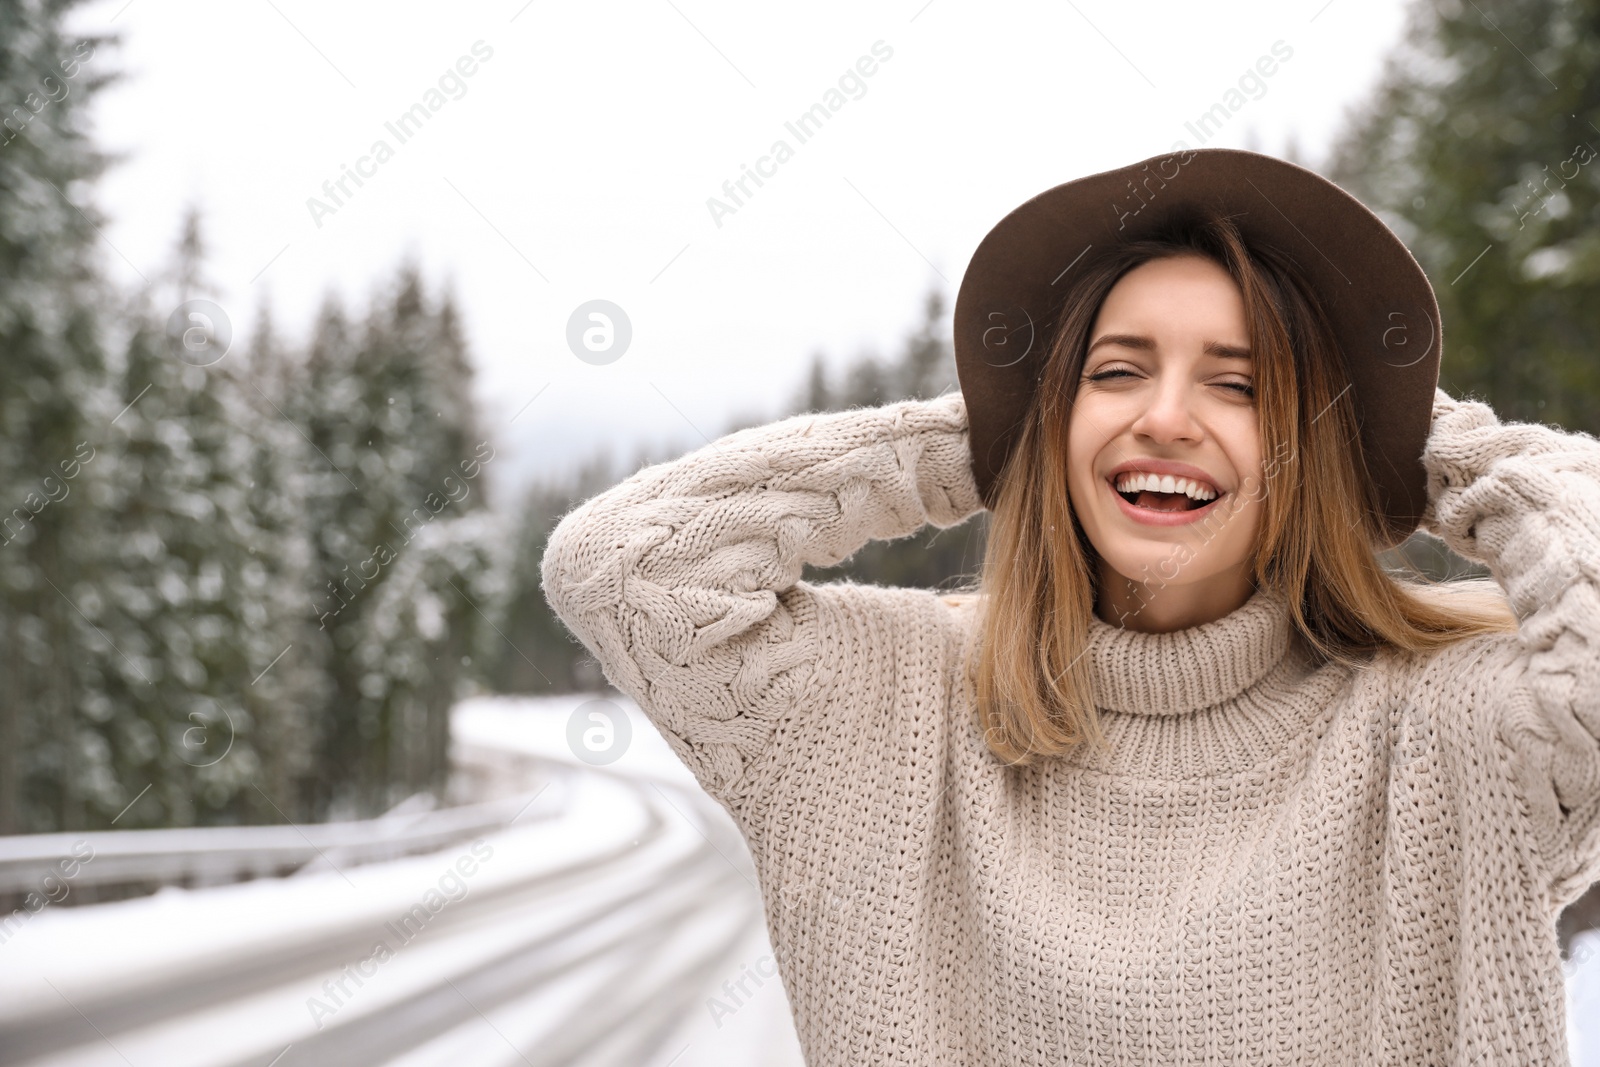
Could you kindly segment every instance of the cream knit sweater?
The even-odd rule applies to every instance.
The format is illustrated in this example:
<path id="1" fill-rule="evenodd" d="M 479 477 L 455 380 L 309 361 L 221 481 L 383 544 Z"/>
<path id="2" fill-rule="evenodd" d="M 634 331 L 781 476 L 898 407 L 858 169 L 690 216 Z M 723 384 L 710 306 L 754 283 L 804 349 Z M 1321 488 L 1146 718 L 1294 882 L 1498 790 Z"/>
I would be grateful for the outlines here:
<path id="1" fill-rule="evenodd" d="M 1146 635 L 1093 620 L 1089 655 L 1111 754 L 1078 754 L 1009 769 L 989 752 L 956 679 L 974 613 L 928 590 L 800 582 L 802 565 L 842 562 L 868 541 L 953 525 L 978 512 L 962 395 L 788 419 L 730 434 L 673 462 L 649 466 L 569 512 L 551 536 L 541 569 L 548 601 L 742 829 L 759 871 L 766 917 L 808 1065 L 1313 1064 L 1565 1065 L 1564 992 L 1553 919 L 1600 871 L 1600 440 L 1533 424 L 1500 424 L 1487 406 L 1437 392 L 1425 462 L 1431 476 L 1427 528 L 1492 570 L 1522 620 L 1521 634 L 1465 640 L 1430 658 L 1385 653 L 1361 670 L 1308 666 L 1281 603 L 1263 591 L 1223 619 L 1177 632 Z"/>

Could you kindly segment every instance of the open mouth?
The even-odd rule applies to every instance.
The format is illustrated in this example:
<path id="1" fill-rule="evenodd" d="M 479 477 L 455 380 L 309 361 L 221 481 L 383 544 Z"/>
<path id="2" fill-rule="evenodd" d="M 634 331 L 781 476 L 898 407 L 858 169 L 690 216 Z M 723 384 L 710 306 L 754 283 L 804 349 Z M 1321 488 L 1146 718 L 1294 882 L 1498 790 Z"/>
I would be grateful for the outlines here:
<path id="1" fill-rule="evenodd" d="M 1211 501 L 1200 501 L 1180 493 L 1161 493 L 1157 491 L 1143 490 L 1138 493 L 1123 493 L 1119 489 L 1117 494 L 1135 507 L 1145 507 L 1153 512 L 1191 512 L 1199 507 L 1204 507 Z"/>
<path id="2" fill-rule="evenodd" d="M 1153 512 L 1175 513 L 1201 510 L 1216 502 L 1223 495 L 1215 486 L 1202 481 L 1182 477 L 1160 476 L 1139 472 L 1128 472 L 1111 478 L 1111 488 L 1131 506 Z"/>

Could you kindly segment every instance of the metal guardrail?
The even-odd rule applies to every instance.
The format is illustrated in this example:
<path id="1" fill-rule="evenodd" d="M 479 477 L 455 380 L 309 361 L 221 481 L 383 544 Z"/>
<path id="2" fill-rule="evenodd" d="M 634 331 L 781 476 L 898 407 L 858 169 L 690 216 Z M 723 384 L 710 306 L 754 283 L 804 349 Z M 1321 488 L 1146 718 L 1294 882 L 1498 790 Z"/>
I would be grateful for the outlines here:
<path id="1" fill-rule="evenodd" d="M 381 862 L 438 849 L 500 829 L 515 819 L 526 821 L 551 817 L 559 808 L 522 795 L 469 805 L 332 823 L 55 833 L 0 837 L 0 902 L 31 892 L 47 892 L 50 878 L 61 880 L 64 861 L 76 867 L 68 879 L 74 891 L 87 887 L 180 885 L 194 887 L 231 883 L 250 878 L 286 875 L 321 862 L 347 866 Z"/>

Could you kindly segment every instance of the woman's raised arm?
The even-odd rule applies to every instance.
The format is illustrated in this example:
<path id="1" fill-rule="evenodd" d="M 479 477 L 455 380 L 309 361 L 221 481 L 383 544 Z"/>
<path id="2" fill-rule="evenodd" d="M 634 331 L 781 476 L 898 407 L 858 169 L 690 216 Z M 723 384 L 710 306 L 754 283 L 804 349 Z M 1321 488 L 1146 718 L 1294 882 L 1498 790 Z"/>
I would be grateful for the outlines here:
<path id="1" fill-rule="evenodd" d="M 783 756 L 771 750 L 782 727 L 801 715 L 827 713 L 811 705 L 820 691 L 846 692 L 817 675 L 850 670 L 836 653 L 818 665 L 825 646 L 837 647 L 828 622 L 840 615 L 831 602 L 852 587 L 801 583 L 802 566 L 841 563 L 870 540 L 906 537 L 930 522 L 941 527 L 955 525 L 982 508 L 971 471 L 964 398 L 952 392 L 941 397 L 824 414 L 806 414 L 739 431 L 673 461 L 646 467 L 568 513 L 553 531 L 542 561 L 543 589 L 553 609 L 599 661 L 609 681 L 637 701 L 705 789 L 736 814 L 756 786 L 756 770 Z"/>
<path id="2" fill-rule="evenodd" d="M 1429 505 L 1422 524 L 1458 554 L 1487 565 L 1519 618 L 1521 647 L 1516 663 L 1507 664 L 1496 710 L 1496 735 L 1509 754 L 1511 772 L 1528 815 L 1553 901 L 1565 905 L 1600 876 L 1600 439 L 1539 424 L 1501 423 L 1486 403 L 1454 400 L 1439 389 L 1434 398 L 1433 425 L 1422 459 L 1429 475 Z"/>

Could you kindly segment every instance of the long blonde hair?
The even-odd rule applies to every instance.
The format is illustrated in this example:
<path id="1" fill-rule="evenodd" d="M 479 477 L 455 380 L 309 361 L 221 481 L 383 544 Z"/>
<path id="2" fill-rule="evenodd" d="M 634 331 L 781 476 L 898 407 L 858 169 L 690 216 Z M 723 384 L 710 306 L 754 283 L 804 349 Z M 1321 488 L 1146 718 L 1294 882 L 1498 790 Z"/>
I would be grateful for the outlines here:
<path id="1" fill-rule="evenodd" d="M 982 601 L 965 676 L 990 750 L 1006 763 L 1024 765 L 1085 742 L 1104 745 L 1085 650 L 1098 589 L 1098 556 L 1070 506 L 1067 488 L 1067 427 L 1093 324 L 1115 281 L 1142 262 L 1177 255 L 1203 255 L 1227 269 L 1243 296 L 1251 352 L 1265 465 L 1263 517 L 1252 557 L 1253 581 L 1284 596 L 1296 631 L 1314 659 L 1358 665 L 1385 647 L 1425 653 L 1470 636 L 1514 630 L 1517 623 L 1500 588 L 1483 578 L 1433 584 L 1417 574 L 1401 576 L 1384 567 L 1378 503 L 1359 445 L 1357 415 L 1341 353 L 1313 292 L 1286 256 L 1261 245 L 1248 247 L 1232 222 L 1210 213 L 1178 217 L 1156 238 L 1122 244 L 1091 265 L 1070 291 L 1018 439 L 1001 474 L 979 581 L 958 591 L 959 598 Z"/>

